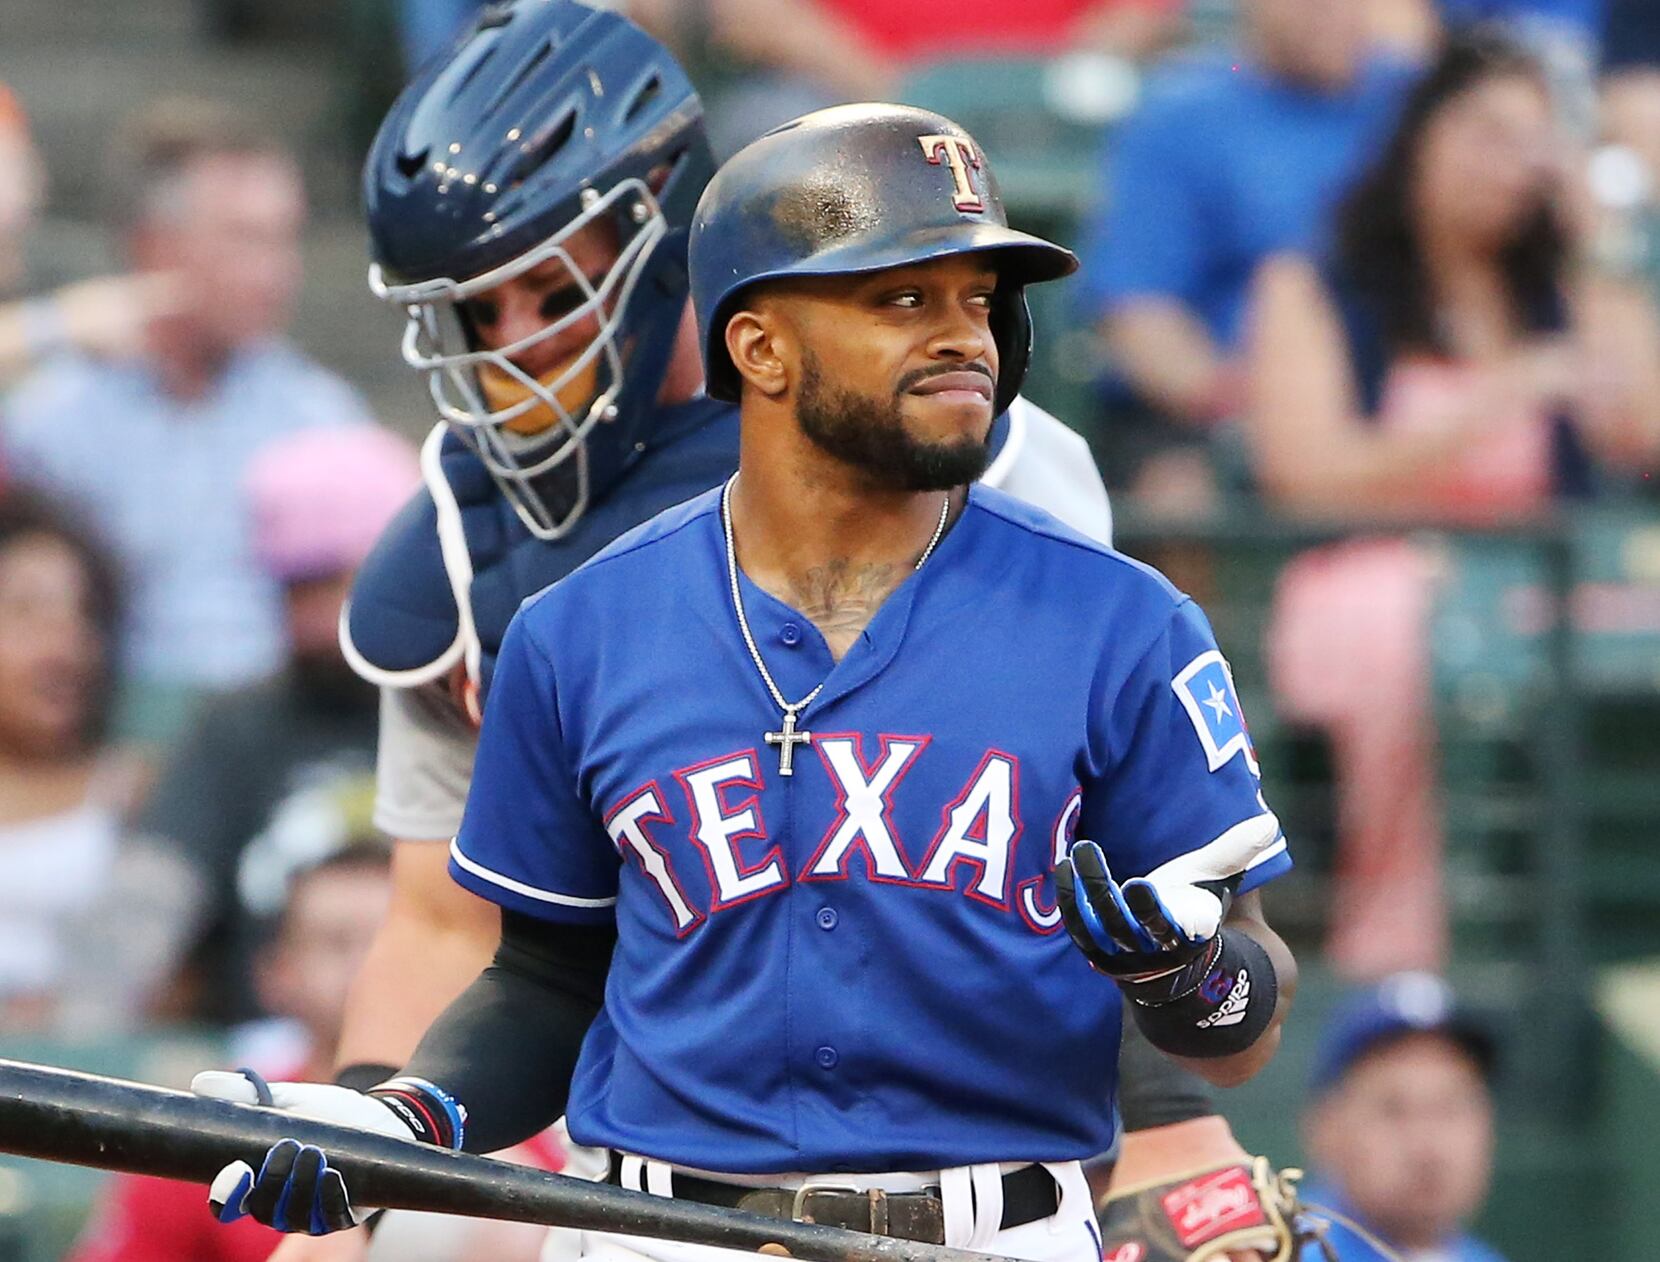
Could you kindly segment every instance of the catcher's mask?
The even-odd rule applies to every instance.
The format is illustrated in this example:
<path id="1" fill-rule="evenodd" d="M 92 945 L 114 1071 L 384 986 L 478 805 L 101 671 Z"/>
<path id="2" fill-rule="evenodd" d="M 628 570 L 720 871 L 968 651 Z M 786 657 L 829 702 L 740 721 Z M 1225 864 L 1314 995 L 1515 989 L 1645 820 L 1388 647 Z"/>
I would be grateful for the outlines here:
<path id="1" fill-rule="evenodd" d="M 373 143 L 364 171 L 364 191 L 373 252 L 371 290 L 409 313 L 401 353 L 425 378 L 436 409 L 478 455 L 529 529 L 542 538 L 558 539 L 573 527 L 589 502 L 642 450 L 686 299 L 685 243 L 691 212 L 713 166 L 703 133 L 701 105 L 684 73 L 664 48 L 623 18 L 568 0 L 516 0 L 488 5 L 447 54 L 427 66 L 396 101 Z M 577 301 L 510 345 L 486 348 L 469 313 L 469 301 L 532 270 L 559 272 L 551 288 L 575 287 Z M 514 362 L 539 345 L 586 323 L 596 330 L 578 353 L 537 376 Z M 572 240 L 597 224 L 616 249 L 607 267 L 591 276 L 572 258 Z"/>

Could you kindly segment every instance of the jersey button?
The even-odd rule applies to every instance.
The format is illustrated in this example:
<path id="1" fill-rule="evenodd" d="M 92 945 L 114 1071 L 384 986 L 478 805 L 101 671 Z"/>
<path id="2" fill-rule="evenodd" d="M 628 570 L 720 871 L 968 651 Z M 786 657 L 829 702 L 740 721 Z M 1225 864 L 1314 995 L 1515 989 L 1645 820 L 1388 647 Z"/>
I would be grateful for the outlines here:
<path id="1" fill-rule="evenodd" d="M 827 1070 L 833 1070 L 839 1062 L 839 1053 L 832 1047 L 827 1045 L 819 1047 L 815 1054 L 816 1061 L 820 1068 Z"/>
<path id="2" fill-rule="evenodd" d="M 799 644 L 802 638 L 802 632 L 800 626 L 793 622 L 785 622 L 779 629 L 779 639 L 785 646 L 793 647 Z"/>
<path id="3" fill-rule="evenodd" d="M 835 929 L 839 921 L 838 912 L 832 907 L 823 907 L 817 912 L 816 919 L 818 926 L 825 931 L 830 931 Z"/>

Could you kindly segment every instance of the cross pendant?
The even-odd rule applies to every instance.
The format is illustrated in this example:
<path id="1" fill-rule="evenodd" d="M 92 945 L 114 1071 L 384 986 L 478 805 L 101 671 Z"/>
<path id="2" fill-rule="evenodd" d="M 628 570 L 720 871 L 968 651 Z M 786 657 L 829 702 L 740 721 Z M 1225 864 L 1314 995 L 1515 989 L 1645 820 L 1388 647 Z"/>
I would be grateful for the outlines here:
<path id="1" fill-rule="evenodd" d="M 793 775 L 793 750 L 796 745 L 809 745 L 812 740 L 812 732 L 796 730 L 796 713 L 792 710 L 786 710 L 782 722 L 782 731 L 766 732 L 764 737 L 766 744 L 779 746 L 779 774 L 786 777 Z"/>

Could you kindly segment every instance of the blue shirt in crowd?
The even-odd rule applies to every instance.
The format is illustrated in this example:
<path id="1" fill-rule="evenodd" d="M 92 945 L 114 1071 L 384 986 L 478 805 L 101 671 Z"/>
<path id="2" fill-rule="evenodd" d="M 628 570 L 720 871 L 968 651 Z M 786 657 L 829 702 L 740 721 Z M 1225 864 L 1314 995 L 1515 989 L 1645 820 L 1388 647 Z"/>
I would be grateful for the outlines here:
<path id="1" fill-rule="evenodd" d="M 1485 1243 L 1468 1234 L 1461 1234 L 1442 1243 L 1435 1252 L 1416 1252 L 1409 1256 L 1424 1262 L 1506 1262 L 1505 1258 Z M 1382 1262 L 1382 1256 L 1350 1226 L 1334 1217 L 1326 1219 L 1326 1239 L 1340 1262 Z M 1328 1183 L 1309 1182 L 1301 1191 L 1302 1200 L 1313 1209 L 1314 1216 L 1319 1217 L 1319 1207 L 1327 1207 L 1348 1219 L 1359 1222 L 1359 1217 Z M 1301 1250 L 1299 1262 L 1326 1262 L 1326 1256 L 1317 1243 L 1310 1243 Z M 1372 1229 L 1361 1221 L 1361 1226 Z"/>
<path id="2" fill-rule="evenodd" d="M 1602 58 L 1604 71 L 1651 68 L 1660 65 L 1660 7 L 1651 0 L 1609 0 L 1603 34 Z"/>
<path id="3" fill-rule="evenodd" d="M 977 484 L 961 517 L 920 570 L 898 586 L 840 662 L 808 618 L 739 577 L 754 642 L 789 699 L 823 686 L 801 716 L 811 736 L 786 775 L 776 738 L 781 716 L 747 650 L 732 606 L 717 489 L 648 521 L 521 608 L 502 646 L 451 874 L 467 888 L 510 909 L 547 919 L 616 924 L 618 936 L 602 1011 L 587 1034 L 567 1113 L 574 1139 L 695 1167 L 733 1172 L 918 1170 L 997 1160 L 1065 1160 L 1100 1153 L 1114 1140 L 1114 1065 L 1120 998 L 1066 937 L 1054 899 L 1051 869 L 1073 835 L 1097 839 L 1120 877 L 1136 876 L 1242 826 L 1269 831 L 1241 886 L 1250 889 L 1291 866 L 1268 812 L 1230 676 L 1202 612 L 1157 574 L 1073 532 L 1039 510 Z"/>
<path id="4" fill-rule="evenodd" d="M 1321 92 L 1272 75 L 1241 57 L 1209 52 L 1170 66 L 1151 77 L 1143 105 L 1110 140 L 1102 200 L 1085 233 L 1081 293 L 1092 320 L 1133 298 L 1155 296 L 1177 299 L 1190 309 L 1223 347 L 1235 345 L 1252 276 L 1259 262 L 1276 251 L 1313 246 L 1326 224 L 1330 209 L 1357 170 L 1380 149 L 1413 72 L 1401 62 L 1379 59 L 1367 63 L 1347 91 Z"/>
<path id="5" fill-rule="evenodd" d="M 22 383 L 4 403 L 0 445 L 10 476 L 63 497 L 71 511 L 98 531 L 116 552 L 128 589 L 122 666 L 135 679 L 161 684 L 220 689 L 249 683 L 279 668 L 287 652 L 278 587 L 253 556 L 242 482 L 250 458 L 263 444 L 284 433 L 311 425 L 369 421 L 366 407 L 345 383 L 279 341 L 238 351 L 202 397 L 184 400 L 168 393 L 148 361 L 114 362 L 66 355 L 46 365 Z"/>
<path id="6" fill-rule="evenodd" d="M 1563 24 L 1594 40 L 1602 29 L 1606 0 L 1439 0 L 1439 6 L 1444 20 L 1450 25 L 1495 21 L 1527 25 L 1541 21 Z"/>

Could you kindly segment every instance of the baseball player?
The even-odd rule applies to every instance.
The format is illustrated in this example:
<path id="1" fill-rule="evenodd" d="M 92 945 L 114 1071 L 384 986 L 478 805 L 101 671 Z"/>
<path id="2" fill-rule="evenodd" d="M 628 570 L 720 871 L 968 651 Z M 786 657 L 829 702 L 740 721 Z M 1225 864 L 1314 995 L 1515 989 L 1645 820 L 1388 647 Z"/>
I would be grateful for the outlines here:
<path id="1" fill-rule="evenodd" d="M 393 909 L 356 987 L 341 1054 L 344 1080 L 370 1086 L 408 1057 L 419 1034 L 488 960 L 498 932 L 495 910 L 453 884 L 445 867 L 472 771 L 478 711 L 506 625 L 518 604 L 654 513 L 719 484 L 737 467 L 737 413 L 730 403 L 706 397 L 685 272 L 686 233 L 695 203 L 713 170 L 694 89 L 669 53 L 622 17 L 566 0 L 489 5 L 474 31 L 412 82 L 385 119 L 365 165 L 365 193 L 378 293 L 412 312 L 403 355 L 425 378 L 441 417 L 422 453 L 427 485 L 363 568 L 342 630 L 348 657 L 382 692 L 376 823 L 398 841 Z M 1017 396 L 996 424 L 987 482 L 1034 501 L 1084 532 L 1106 540 L 1112 527 L 1106 494 L 1084 441 L 1042 410 Z"/>
<path id="2" fill-rule="evenodd" d="M 363 571 L 343 630 L 348 655 L 383 691 L 377 823 L 397 839 L 395 904 L 356 988 L 342 1051 L 341 1081 L 370 1087 L 407 1059 L 420 1032 L 487 962 L 499 934 L 496 910 L 453 884 L 444 867 L 472 768 L 476 732 L 468 716 L 482 694 L 508 619 L 520 600 L 568 572 L 616 535 L 667 505 L 720 483 L 736 465 L 736 423 L 732 405 L 698 396 L 703 371 L 685 300 L 684 238 L 692 207 L 711 170 L 692 89 L 667 53 L 621 18 L 559 1 L 493 7 L 476 29 L 412 83 L 386 120 L 365 171 L 377 290 L 413 312 L 404 355 L 427 379 L 443 419 L 423 452 L 428 491 L 415 500 Z M 1125 1129 L 1118 1166 L 1140 1186 L 1246 1158 L 1195 1079 L 1146 1047 L 1131 1028 L 1126 1037 Z M 1022 495 L 1103 542 L 1111 532 L 1106 496 L 1082 441 L 1017 395 L 993 428 L 993 457 L 982 481 Z M 476 176 L 513 167 L 530 153 L 541 161 L 518 185 Z M 649 203 L 610 196 L 645 179 L 653 192 Z M 630 252 L 635 233 L 656 239 Z"/>
<path id="3" fill-rule="evenodd" d="M 705 192 L 692 230 L 691 279 L 711 395 L 742 401 L 737 477 L 636 529 L 521 609 L 503 641 L 451 875 L 503 909 L 496 959 L 430 1029 L 404 1073 L 364 1094 L 324 1084 L 277 1084 L 273 1102 L 396 1135 L 487 1151 L 567 1113 L 573 1138 L 610 1150 L 614 1181 L 671 1195 L 1033 1258 L 1094 1259 L 1100 1245 L 1078 1159 L 1110 1146 L 1121 1000 L 1150 1042 L 1222 1083 L 1246 1078 L 1272 1054 L 1295 968 L 1250 891 L 1290 865 L 1283 838 L 1264 802 L 1227 668 L 1199 611 L 1158 576 L 973 479 L 985 468 L 992 421 L 1018 390 L 1030 345 L 1023 286 L 1070 271 L 1069 253 L 1006 227 L 995 183 L 971 138 L 937 114 L 873 105 L 825 111 L 773 132 L 735 158 Z M 255 1171 L 230 1166 L 213 1188 L 219 1212 L 317 1233 L 351 1225 L 362 1212 L 322 1154 L 285 1141 Z M 594 1256 L 690 1257 L 689 1246 L 589 1236 Z"/>

